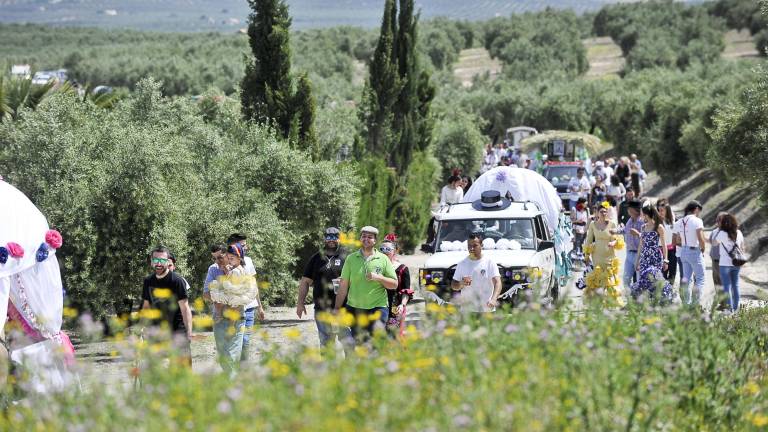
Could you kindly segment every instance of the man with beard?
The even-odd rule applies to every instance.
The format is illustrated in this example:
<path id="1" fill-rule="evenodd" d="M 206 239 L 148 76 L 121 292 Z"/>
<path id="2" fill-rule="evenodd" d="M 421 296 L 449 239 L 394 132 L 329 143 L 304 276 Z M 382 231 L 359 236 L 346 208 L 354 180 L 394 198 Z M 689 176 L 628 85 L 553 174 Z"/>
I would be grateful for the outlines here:
<path id="1" fill-rule="evenodd" d="M 340 281 L 341 272 L 346 258 L 346 253 L 339 243 L 340 231 L 336 228 L 330 227 L 325 230 L 324 246 L 322 250 L 311 257 L 304 270 L 303 276 L 299 283 L 299 292 L 296 313 L 299 318 L 307 314 L 305 303 L 310 284 L 313 288 L 314 313 L 320 344 L 324 346 L 335 344 L 335 339 L 333 329 L 329 317 L 323 317 L 324 314 L 329 315 L 333 308 Z M 350 328 L 340 327 L 338 335 L 339 340 L 343 342 L 350 336 Z"/>
<path id="2" fill-rule="evenodd" d="M 155 322 L 162 327 L 166 327 L 171 331 L 174 347 L 178 350 L 180 358 L 184 364 L 191 367 L 191 353 L 190 340 L 192 336 L 192 315 L 188 300 L 186 284 L 183 278 L 171 270 L 170 252 L 167 248 L 160 246 L 151 251 L 150 262 L 155 272 L 144 279 L 142 295 L 143 303 L 143 309 L 158 309 L 161 313 L 161 318 Z"/>

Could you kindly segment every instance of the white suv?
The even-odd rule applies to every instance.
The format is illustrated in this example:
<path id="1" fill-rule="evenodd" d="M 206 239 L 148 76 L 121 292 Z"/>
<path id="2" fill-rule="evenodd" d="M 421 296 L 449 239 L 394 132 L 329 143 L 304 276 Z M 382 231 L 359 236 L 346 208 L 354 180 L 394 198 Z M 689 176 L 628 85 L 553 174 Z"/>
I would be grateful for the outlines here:
<path id="1" fill-rule="evenodd" d="M 554 274 L 555 262 L 555 250 L 545 214 L 535 202 L 513 202 L 504 210 L 492 209 L 476 209 L 470 202 L 443 206 L 435 215 L 435 241 L 430 248 L 433 255 L 429 257 L 419 275 L 420 286 L 426 299 L 441 302 L 451 300 L 451 281 L 457 264 L 468 256 L 466 239 L 470 233 L 479 231 L 483 233 L 483 255 L 491 257 L 499 267 L 503 287 L 500 302 L 514 305 L 525 299 L 524 295 L 527 290 L 533 300 L 546 304 L 557 299 L 559 288 L 558 281 Z"/>

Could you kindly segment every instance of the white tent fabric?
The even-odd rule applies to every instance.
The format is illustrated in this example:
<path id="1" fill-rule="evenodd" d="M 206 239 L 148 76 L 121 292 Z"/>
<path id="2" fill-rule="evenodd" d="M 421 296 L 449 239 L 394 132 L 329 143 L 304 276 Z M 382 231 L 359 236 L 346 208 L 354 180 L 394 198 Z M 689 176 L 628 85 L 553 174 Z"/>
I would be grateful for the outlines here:
<path id="1" fill-rule="evenodd" d="M 18 243 L 24 250 L 24 256 L 20 259 L 9 257 L 5 264 L 0 264 L 0 278 L 9 276 L 33 267 L 36 263 L 35 254 L 40 244 L 44 242 L 46 233 L 49 228 L 45 217 L 23 193 L 5 181 L 0 180 L 0 246 L 4 247 L 10 242 Z"/>
<path id="2" fill-rule="evenodd" d="M 537 203 L 545 213 L 550 231 L 554 231 L 557 227 L 562 204 L 561 200 L 555 188 L 546 178 L 531 170 L 515 167 L 500 166 L 490 170 L 479 177 L 464 195 L 463 202 L 472 202 L 480 199 L 483 192 L 496 189 L 503 197 L 509 192 L 515 201 L 529 201 Z"/>
<path id="3" fill-rule="evenodd" d="M 44 243 L 49 228 L 46 218 L 22 192 L 6 182 L 0 180 L 0 246 L 8 248 L 8 243 L 15 243 L 23 247 L 24 253 L 21 258 L 9 256 L 6 263 L 0 263 L 0 330 L 5 324 L 7 317 L 8 300 L 10 299 L 16 309 L 32 328 L 45 338 L 44 341 L 15 350 L 11 354 L 12 358 L 20 360 L 24 367 L 35 373 L 34 380 L 36 391 L 59 389 L 68 381 L 61 377 L 65 368 L 64 358 L 59 353 L 63 351 L 61 331 L 63 308 L 63 293 L 59 266 L 54 249 L 49 247 L 47 258 L 41 262 L 37 262 L 36 256 L 38 249 Z M 53 361 L 56 367 L 50 367 Z"/>

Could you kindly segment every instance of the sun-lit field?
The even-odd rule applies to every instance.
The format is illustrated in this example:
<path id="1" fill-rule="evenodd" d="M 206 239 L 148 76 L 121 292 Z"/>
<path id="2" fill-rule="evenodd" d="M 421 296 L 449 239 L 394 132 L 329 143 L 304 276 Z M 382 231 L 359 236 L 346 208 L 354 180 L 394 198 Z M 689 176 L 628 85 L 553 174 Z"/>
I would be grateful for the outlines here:
<path id="1" fill-rule="evenodd" d="M 707 318 L 692 310 L 663 311 L 647 309 L 624 311 L 589 310 L 577 315 L 545 310 L 531 310 L 480 318 L 463 317 L 431 304 L 427 318 L 419 330 L 411 326 L 404 341 L 380 336 L 372 345 L 356 347 L 345 360 L 339 351 L 320 351 L 312 345 L 303 344 L 299 330 L 287 330 L 284 343 L 269 345 L 258 363 L 248 365 L 234 381 L 218 373 L 192 373 L 159 360 L 167 348 L 161 343 L 123 343 L 120 352 L 126 356 L 139 356 L 130 372 L 134 386 L 92 386 L 88 393 L 51 394 L 41 398 L 29 398 L 9 407 L 4 422 L 9 430 L 111 430 L 116 423 L 126 430 L 157 430 L 166 429 L 207 430 L 213 424 L 217 430 L 524 430 L 759 430 L 768 425 L 765 370 L 768 347 L 768 316 L 763 309 L 754 309 L 732 317 Z"/>

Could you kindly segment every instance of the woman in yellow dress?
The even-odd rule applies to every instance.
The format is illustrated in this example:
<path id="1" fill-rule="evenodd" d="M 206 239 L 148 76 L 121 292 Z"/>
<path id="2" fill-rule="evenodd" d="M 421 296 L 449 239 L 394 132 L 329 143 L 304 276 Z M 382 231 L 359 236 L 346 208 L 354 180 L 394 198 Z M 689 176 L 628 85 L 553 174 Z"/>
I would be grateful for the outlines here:
<path id="1" fill-rule="evenodd" d="M 618 230 L 615 222 L 609 220 L 609 203 L 605 202 L 597 208 L 597 219 L 590 224 L 587 232 L 584 249 L 585 255 L 585 260 L 593 265 L 594 269 L 585 276 L 586 287 L 585 292 L 585 297 L 601 297 L 605 306 L 622 306 L 624 302 L 619 289 L 620 280 L 619 273 L 619 260 L 616 256 L 615 251 L 624 247 L 623 238 L 617 234 Z"/>

